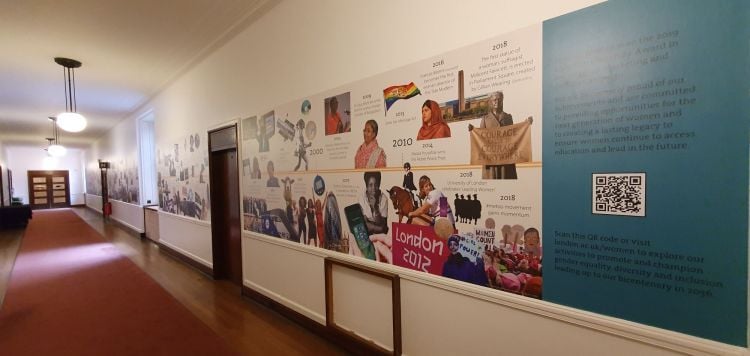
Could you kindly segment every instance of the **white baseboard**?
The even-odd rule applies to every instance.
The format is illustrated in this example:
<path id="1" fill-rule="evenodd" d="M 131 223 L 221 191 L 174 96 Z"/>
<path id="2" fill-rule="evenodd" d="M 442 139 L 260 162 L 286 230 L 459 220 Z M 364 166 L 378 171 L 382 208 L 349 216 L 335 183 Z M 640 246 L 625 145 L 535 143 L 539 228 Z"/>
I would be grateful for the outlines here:
<path id="1" fill-rule="evenodd" d="M 159 243 L 167 246 L 167 247 L 176 251 L 211 269 L 213 269 L 213 264 L 201 258 L 194 254 L 187 251 L 161 239 L 160 238 Z"/>
<path id="2" fill-rule="evenodd" d="M 249 280 L 242 280 L 245 286 L 252 289 L 257 292 L 262 294 L 287 307 L 322 325 L 326 325 L 326 319 L 325 315 L 321 315 L 287 298 L 272 291 Z"/>
<path id="3" fill-rule="evenodd" d="M 110 216 L 112 219 L 125 226 L 139 233 L 141 233 L 145 232 L 145 230 L 134 226 L 121 219 L 119 219 L 113 216 Z"/>

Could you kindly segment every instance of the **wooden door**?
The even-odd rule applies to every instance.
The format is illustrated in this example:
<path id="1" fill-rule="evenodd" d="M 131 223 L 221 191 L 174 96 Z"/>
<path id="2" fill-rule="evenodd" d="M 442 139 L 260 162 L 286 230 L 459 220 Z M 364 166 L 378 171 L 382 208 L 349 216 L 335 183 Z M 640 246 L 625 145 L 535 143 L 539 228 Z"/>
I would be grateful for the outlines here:
<path id="1" fill-rule="evenodd" d="M 236 284 L 242 285 L 242 262 L 240 216 L 239 175 L 236 142 L 236 125 L 210 132 L 209 133 L 209 159 L 211 206 L 211 222 L 214 264 L 214 276 L 218 279 L 227 279 Z"/>
<path id="2" fill-rule="evenodd" d="M 28 171 L 28 179 L 29 203 L 32 209 L 40 209 L 61 208 L 70 206 L 69 178 L 69 172 L 65 170 L 57 171 Z"/>

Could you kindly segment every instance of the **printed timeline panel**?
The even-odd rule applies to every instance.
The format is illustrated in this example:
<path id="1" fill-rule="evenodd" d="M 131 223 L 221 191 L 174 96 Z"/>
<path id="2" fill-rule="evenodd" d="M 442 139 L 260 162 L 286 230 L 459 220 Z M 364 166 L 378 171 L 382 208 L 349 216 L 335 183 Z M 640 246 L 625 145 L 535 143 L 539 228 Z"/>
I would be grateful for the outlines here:
<path id="1" fill-rule="evenodd" d="M 588 8 L 544 22 L 544 130 L 543 226 L 547 234 L 544 297 L 550 301 L 745 347 L 747 340 L 747 280 L 748 222 L 747 196 L 748 128 L 747 79 L 748 52 L 747 2 L 636 2 L 614 1 Z"/>

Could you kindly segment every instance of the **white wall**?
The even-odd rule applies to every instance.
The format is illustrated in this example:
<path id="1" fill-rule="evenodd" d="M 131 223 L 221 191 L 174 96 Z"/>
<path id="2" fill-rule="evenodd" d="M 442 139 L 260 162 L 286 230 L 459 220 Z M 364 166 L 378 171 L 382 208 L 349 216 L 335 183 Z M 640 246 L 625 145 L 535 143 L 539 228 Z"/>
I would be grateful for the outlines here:
<path id="1" fill-rule="evenodd" d="M 110 162 L 112 167 L 108 173 L 110 178 L 108 186 L 112 208 L 112 218 L 138 232 L 143 232 L 144 222 L 142 208 L 138 201 L 139 194 L 135 193 L 136 201 L 120 201 L 123 199 L 112 194 L 119 188 L 113 182 L 112 176 L 120 176 L 120 172 L 124 170 L 131 174 L 137 174 L 138 168 L 138 148 L 136 122 L 134 118 L 129 118 L 121 122 L 103 136 L 88 149 L 85 154 L 86 169 L 95 176 L 89 178 L 88 197 L 92 202 L 96 202 L 96 209 L 101 210 L 101 202 L 100 191 L 92 185 L 101 184 L 100 180 L 94 178 L 98 172 L 98 160 Z M 136 181 L 134 187 L 140 187 Z"/>
<path id="2" fill-rule="evenodd" d="M 153 114 L 149 112 L 135 121 L 138 128 L 139 150 L 139 169 L 141 181 L 140 180 L 141 195 L 140 200 L 142 204 L 150 204 L 148 205 L 158 204 L 157 178 L 156 167 L 156 151 L 155 146 Z"/>
<path id="3" fill-rule="evenodd" d="M 85 201 L 86 206 L 100 213 L 102 213 L 102 197 L 98 195 L 94 195 L 86 193 L 86 203 Z"/>
<path id="4" fill-rule="evenodd" d="M 100 156 L 98 150 L 98 144 L 95 143 L 85 150 L 84 154 L 85 170 L 85 192 L 89 195 L 94 195 L 101 196 L 101 183 L 99 166 L 97 160 Z"/>
<path id="5" fill-rule="evenodd" d="M 111 217 L 126 226 L 138 233 L 144 233 L 144 223 L 145 225 L 143 207 L 140 205 L 128 203 L 115 200 L 110 200 L 112 207 L 112 213 Z"/>
<path id="6" fill-rule="evenodd" d="M 83 151 L 79 149 L 68 149 L 66 155 L 57 159 L 57 164 L 49 167 L 43 165 L 43 161 L 47 154 L 43 149 L 43 145 L 38 146 L 7 146 L 6 150 L 8 166 L 12 171 L 12 175 L 15 192 L 15 196 L 22 198 L 24 203 L 28 205 L 28 176 L 27 174 L 29 170 L 69 170 L 70 192 L 71 205 L 75 205 L 84 204 L 84 170 Z"/>
<path id="7" fill-rule="evenodd" d="M 159 242 L 194 260 L 204 265 L 209 268 L 213 268 L 213 256 L 210 223 L 178 215 L 160 211 L 159 214 L 159 228 L 160 240 Z"/>
<path id="8" fill-rule="evenodd" d="M 597 0 L 581 0 L 561 2 L 529 1 L 431 1 L 427 0 L 395 2 L 322 0 L 318 1 L 287 0 L 279 3 L 264 16 L 175 81 L 129 120 L 149 110 L 154 111 L 157 147 L 198 130 L 202 132 L 235 118 L 258 114 L 274 106 L 380 73 L 593 4 Z M 502 354 L 508 351 L 527 354 L 668 354 L 676 352 L 701 353 L 741 353 L 745 351 L 667 331 L 532 300 L 525 300 L 498 292 L 459 287 L 453 282 L 397 268 L 372 264 L 373 268 L 387 269 L 402 275 L 404 354 Z M 319 322 L 324 323 L 323 258 L 336 253 L 298 247 L 246 233 L 243 239 L 244 284 Z M 212 264 L 210 228 L 197 229 L 194 221 L 170 216 L 165 224 L 165 214 L 160 214 L 160 233 L 162 241 L 206 265 Z M 360 288 L 370 288 L 364 278 Z M 462 314 L 454 318 L 455 308 Z M 368 330 L 354 330 L 366 334 Z"/>

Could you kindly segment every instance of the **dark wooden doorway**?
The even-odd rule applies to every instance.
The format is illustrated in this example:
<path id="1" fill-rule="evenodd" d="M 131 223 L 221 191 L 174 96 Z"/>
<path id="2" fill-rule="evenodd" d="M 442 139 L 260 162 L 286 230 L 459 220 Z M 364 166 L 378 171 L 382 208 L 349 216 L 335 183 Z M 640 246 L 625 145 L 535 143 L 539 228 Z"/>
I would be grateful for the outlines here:
<path id="1" fill-rule="evenodd" d="M 227 279 L 238 285 L 242 285 L 242 261 L 240 215 L 239 178 L 237 151 L 237 137 L 236 124 L 209 132 L 209 159 L 211 206 L 211 219 L 214 278 L 219 279 Z"/>
<path id="2" fill-rule="evenodd" d="M 69 174 L 69 170 L 41 171 L 30 171 L 28 173 L 28 188 L 29 204 L 32 209 L 45 209 L 70 207 Z"/>
<path id="3" fill-rule="evenodd" d="M 105 212 L 106 207 L 109 202 L 108 187 L 107 170 L 109 166 L 109 163 L 101 164 L 104 162 L 99 161 L 100 171 L 101 199 L 102 197 L 102 212 L 103 218 L 107 219 L 108 215 Z"/>

